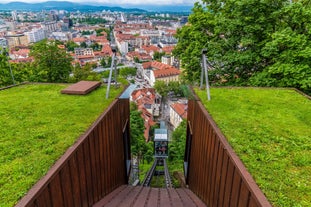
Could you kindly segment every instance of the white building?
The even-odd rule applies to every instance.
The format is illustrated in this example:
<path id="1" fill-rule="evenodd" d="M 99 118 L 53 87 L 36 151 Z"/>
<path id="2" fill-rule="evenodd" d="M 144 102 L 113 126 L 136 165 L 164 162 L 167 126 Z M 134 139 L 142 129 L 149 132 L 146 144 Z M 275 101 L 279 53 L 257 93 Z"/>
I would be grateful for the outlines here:
<path id="1" fill-rule="evenodd" d="M 181 103 L 175 103 L 170 105 L 170 122 L 174 127 L 175 130 L 180 124 L 183 120 L 183 119 L 187 119 L 187 108 L 188 108 L 187 104 Z"/>
<path id="2" fill-rule="evenodd" d="M 29 43 L 34 43 L 42 40 L 45 39 L 45 33 L 43 29 L 41 28 L 37 28 L 39 29 L 33 29 L 32 31 L 25 33 L 27 35 Z"/>
<path id="3" fill-rule="evenodd" d="M 94 53 L 92 48 L 74 48 L 75 55 L 78 56 L 94 56 Z"/>
<path id="4" fill-rule="evenodd" d="M 120 49 L 121 54 L 127 54 L 129 51 L 128 46 L 128 42 L 126 41 L 122 41 L 120 44 L 119 51 Z"/>
<path id="5" fill-rule="evenodd" d="M 169 65 L 173 65 L 174 61 L 174 56 L 164 55 L 166 56 L 162 56 L 161 61 L 163 63 Z"/>

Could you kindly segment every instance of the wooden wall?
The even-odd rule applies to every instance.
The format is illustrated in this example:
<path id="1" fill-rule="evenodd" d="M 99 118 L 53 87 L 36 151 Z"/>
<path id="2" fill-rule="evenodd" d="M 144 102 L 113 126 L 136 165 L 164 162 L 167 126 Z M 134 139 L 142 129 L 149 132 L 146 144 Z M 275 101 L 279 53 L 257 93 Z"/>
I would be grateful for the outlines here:
<path id="1" fill-rule="evenodd" d="M 129 99 L 116 99 L 110 106 L 97 120 L 89 129 L 85 134 L 81 136 L 75 144 L 70 148 L 65 153 L 39 182 L 31 188 L 27 195 L 21 199 L 17 206 L 36 206 L 40 207 L 51 206 L 58 207 L 62 206 L 83 207 L 91 206 L 116 188 L 127 183 L 128 170 L 126 166 L 126 162 L 130 155 L 129 139 Z"/>
<path id="2" fill-rule="evenodd" d="M 200 101 L 194 100 L 188 101 L 188 115 L 187 138 L 185 157 L 185 167 L 186 181 L 192 191 L 196 194 L 209 206 L 228 206 L 232 207 L 239 206 L 239 207 L 262 206 L 267 207 L 271 205 L 266 198 L 231 147 L 222 133 L 204 107 Z"/>

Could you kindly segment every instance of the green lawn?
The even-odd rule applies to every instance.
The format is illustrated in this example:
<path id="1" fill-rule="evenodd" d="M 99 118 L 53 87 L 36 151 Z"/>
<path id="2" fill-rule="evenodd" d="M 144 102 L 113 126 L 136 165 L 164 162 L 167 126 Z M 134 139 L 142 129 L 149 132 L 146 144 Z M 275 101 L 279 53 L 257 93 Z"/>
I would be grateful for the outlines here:
<path id="1" fill-rule="evenodd" d="M 23 85 L 6 90 L 0 91 L 0 127 L 1 131 L 0 136 L 0 207 L 6 206 L 11 207 L 41 178 L 56 161 L 98 117 L 121 92 L 122 88 L 110 90 L 110 95 L 111 99 L 105 100 L 106 89 L 102 87 L 85 96 L 71 95 L 60 94 L 60 90 L 68 86 L 64 84 L 41 84 L 39 85 Z"/>
<path id="2" fill-rule="evenodd" d="M 206 91 L 195 90 L 209 112 L 229 141 L 241 159 L 271 203 L 275 206 L 311 206 L 311 101 L 293 90 L 252 88 L 211 88 L 211 101 L 207 101 L 206 95 Z"/>

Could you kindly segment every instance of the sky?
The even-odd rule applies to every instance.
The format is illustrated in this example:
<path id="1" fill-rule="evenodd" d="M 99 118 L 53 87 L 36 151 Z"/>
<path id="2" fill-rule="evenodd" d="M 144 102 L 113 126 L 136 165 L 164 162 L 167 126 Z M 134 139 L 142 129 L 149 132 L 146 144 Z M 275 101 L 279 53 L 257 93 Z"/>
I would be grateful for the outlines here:
<path id="1" fill-rule="evenodd" d="M 192 5 L 198 0 L 116 0 L 88 0 L 90 1 L 82 0 L 51 0 L 54 1 L 68 1 L 78 3 L 95 3 L 104 5 L 105 4 L 110 4 L 127 5 L 125 4 L 132 5 L 156 5 L 182 5 Z M 0 3 L 18 2 L 33 3 L 44 2 L 49 0 L 0 0 Z"/>

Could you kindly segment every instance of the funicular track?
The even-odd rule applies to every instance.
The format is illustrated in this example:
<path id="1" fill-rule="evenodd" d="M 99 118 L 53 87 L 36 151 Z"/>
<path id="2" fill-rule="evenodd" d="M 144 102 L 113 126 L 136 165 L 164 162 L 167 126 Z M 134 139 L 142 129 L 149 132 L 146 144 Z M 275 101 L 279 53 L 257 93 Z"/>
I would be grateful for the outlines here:
<path id="1" fill-rule="evenodd" d="M 142 182 L 142 186 L 149 187 L 147 186 L 151 186 L 150 185 L 152 178 L 154 175 L 156 167 L 158 164 L 159 159 L 155 159 L 155 160 L 153 164 L 146 175 L 144 181 Z M 166 188 L 171 188 L 173 187 L 171 179 L 167 165 L 166 160 L 167 159 L 162 159 L 163 161 L 164 170 L 165 184 Z"/>

